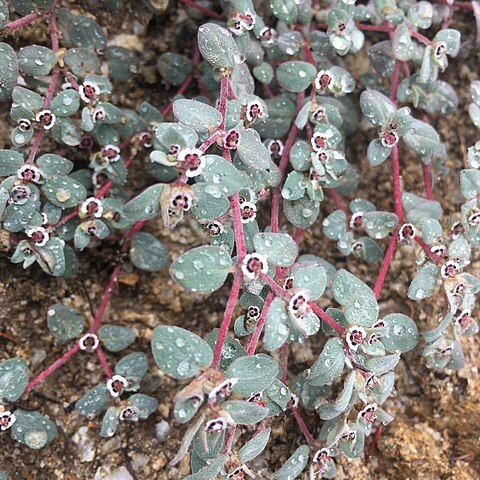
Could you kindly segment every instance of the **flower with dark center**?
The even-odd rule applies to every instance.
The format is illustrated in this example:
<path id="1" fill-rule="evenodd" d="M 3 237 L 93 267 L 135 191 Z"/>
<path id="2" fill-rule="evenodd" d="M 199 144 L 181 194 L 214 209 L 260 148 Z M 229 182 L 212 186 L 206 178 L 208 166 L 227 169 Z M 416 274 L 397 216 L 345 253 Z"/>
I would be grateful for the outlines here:
<path id="1" fill-rule="evenodd" d="M 28 119 L 19 119 L 18 122 L 18 127 L 22 132 L 26 132 L 30 130 L 31 126 L 31 121 Z"/>
<path id="2" fill-rule="evenodd" d="M 293 284 L 293 276 L 290 276 L 285 279 L 284 284 L 283 286 L 284 290 L 288 290 L 292 289 L 294 285 Z"/>
<path id="3" fill-rule="evenodd" d="M 107 388 L 110 393 L 112 397 L 116 398 L 120 396 L 128 385 L 128 382 L 126 378 L 120 375 L 113 375 L 107 382 Z"/>
<path id="4" fill-rule="evenodd" d="M 220 235 L 224 232 L 224 228 L 223 224 L 218 221 L 214 220 L 206 224 L 205 227 L 208 231 L 211 237 L 217 237 Z"/>
<path id="5" fill-rule="evenodd" d="M 376 403 L 372 403 L 365 406 L 365 408 L 359 412 L 359 417 L 364 419 L 365 421 L 369 423 L 373 423 L 376 419 L 377 417 L 375 411 L 376 413 L 377 407 L 378 408 Z"/>
<path id="6" fill-rule="evenodd" d="M 10 197 L 12 202 L 16 204 L 25 204 L 30 196 L 31 194 L 31 189 L 26 185 L 20 184 L 22 185 L 15 185 L 12 189 L 12 191 Z"/>
<path id="7" fill-rule="evenodd" d="M 240 141 L 241 135 L 240 131 L 237 129 L 230 129 L 226 134 L 224 138 L 223 143 L 224 148 L 226 148 L 230 150 L 237 149 Z"/>
<path id="8" fill-rule="evenodd" d="M 35 165 L 25 164 L 17 170 L 17 178 L 26 181 L 30 181 L 35 183 L 39 183 L 42 178 L 42 172 Z"/>
<path id="9" fill-rule="evenodd" d="M 249 122 L 252 123 L 258 118 L 262 118 L 264 114 L 264 111 L 262 105 L 257 101 L 251 101 L 247 104 L 246 111 L 246 117 Z"/>
<path id="10" fill-rule="evenodd" d="M 176 144 L 172 144 L 169 149 L 168 155 L 178 156 L 181 150 L 181 146 Z"/>
<path id="11" fill-rule="evenodd" d="M 274 43 L 278 36 L 278 35 L 275 29 L 267 27 L 262 28 L 259 33 L 259 38 L 263 46 L 267 46 L 272 44 Z"/>
<path id="12" fill-rule="evenodd" d="M 364 212 L 357 212 L 353 214 L 352 215 L 349 225 L 351 226 L 349 227 L 353 229 L 356 228 L 360 228 L 362 225 L 363 220 Z"/>
<path id="13" fill-rule="evenodd" d="M 461 234 L 465 233 L 465 231 L 460 221 L 458 221 L 454 223 L 451 228 L 451 232 L 453 239 L 454 239 L 458 238 Z"/>
<path id="14" fill-rule="evenodd" d="M 365 383 L 365 390 L 368 391 L 374 388 L 379 384 L 379 379 L 375 375 L 371 374 L 367 379 Z"/>
<path id="15" fill-rule="evenodd" d="M 240 480 L 244 479 L 244 467 L 242 466 L 237 466 L 237 467 L 227 474 L 227 479 L 234 480 Z"/>
<path id="16" fill-rule="evenodd" d="M 48 130 L 52 128 L 54 126 L 56 118 L 55 114 L 52 113 L 51 110 L 46 109 L 38 112 L 35 118 L 36 122 L 37 122 L 45 129 L 43 130 Z"/>
<path id="17" fill-rule="evenodd" d="M 453 289 L 453 293 L 456 294 L 460 294 L 466 291 L 466 284 L 463 282 L 458 282 Z"/>
<path id="18" fill-rule="evenodd" d="M 389 148 L 393 148 L 398 142 L 400 137 L 398 135 L 395 131 L 392 130 L 384 132 L 379 132 L 379 136 L 381 140 L 382 145 Z"/>
<path id="19" fill-rule="evenodd" d="M 259 318 L 261 313 L 261 311 L 260 307 L 254 305 L 250 305 L 247 309 L 247 313 L 246 314 L 247 318 L 255 320 Z"/>
<path id="20" fill-rule="evenodd" d="M 247 223 L 255 221 L 257 209 L 255 204 L 251 202 L 246 202 L 246 201 L 242 203 L 241 203 L 240 207 L 241 219 L 242 223 Z"/>
<path id="21" fill-rule="evenodd" d="M 469 309 L 465 309 L 455 318 L 454 323 L 459 327 L 462 332 L 464 332 L 469 329 L 472 324 L 473 324 L 473 320 L 471 317 L 471 310 Z"/>
<path id="22" fill-rule="evenodd" d="M 151 148 L 153 145 L 153 136 L 151 132 L 149 131 L 145 131 L 139 134 L 139 142 L 138 140 L 139 147 L 144 148 Z"/>
<path id="23" fill-rule="evenodd" d="M 436 59 L 440 59 L 447 54 L 447 49 L 445 43 L 442 42 L 437 44 L 434 49 L 434 56 Z"/>
<path id="24" fill-rule="evenodd" d="M 284 147 L 283 143 L 279 140 L 273 140 L 269 142 L 267 147 L 269 151 L 270 155 L 272 155 L 276 158 L 277 158 L 281 157 L 284 149 Z"/>
<path id="25" fill-rule="evenodd" d="M 26 228 L 26 234 L 32 241 L 36 246 L 41 247 L 47 243 L 49 239 L 49 235 L 47 231 L 44 227 L 37 226 L 33 227 Z"/>
<path id="26" fill-rule="evenodd" d="M 447 247 L 444 245 L 437 245 L 431 247 L 430 250 L 432 253 L 438 256 L 443 257 L 446 255 L 447 251 Z"/>
<path id="27" fill-rule="evenodd" d="M 106 114 L 105 109 L 100 107 L 95 109 L 92 116 L 93 120 L 94 123 L 104 121 L 106 118 Z"/>
<path id="28" fill-rule="evenodd" d="M 185 171 L 185 175 L 190 178 L 196 177 L 201 174 L 203 169 L 205 166 L 205 159 L 202 150 L 194 148 L 189 148 L 179 151 L 178 159 L 181 163 L 181 168 Z"/>
<path id="29" fill-rule="evenodd" d="M 326 117 L 326 113 L 324 108 L 323 107 L 319 107 L 313 112 L 312 117 L 315 121 L 319 122 L 325 118 Z"/>
<path id="30" fill-rule="evenodd" d="M 97 226 L 95 222 L 88 222 L 87 231 L 87 233 L 91 235 L 92 236 L 96 236 L 97 230 Z"/>
<path id="31" fill-rule="evenodd" d="M 120 149 L 118 146 L 109 144 L 109 145 L 104 146 L 101 152 L 102 156 L 104 159 L 109 161 L 110 162 L 115 162 L 119 160 L 120 158 Z"/>
<path id="32" fill-rule="evenodd" d="M 222 418 L 219 417 L 208 421 L 205 426 L 205 430 L 210 433 L 218 433 L 226 429 L 227 427 L 227 422 Z"/>
<path id="33" fill-rule="evenodd" d="M 85 351 L 92 352 L 96 350 L 99 344 L 99 341 L 98 336 L 92 333 L 88 333 L 79 339 L 79 347 L 80 349 Z"/>
<path id="34" fill-rule="evenodd" d="M 415 227 L 411 224 L 407 223 L 403 225 L 402 226 L 399 231 L 399 240 L 402 241 L 406 241 L 412 239 L 417 235 Z"/>
<path id="35" fill-rule="evenodd" d="M 185 211 L 187 211 L 191 209 L 193 203 L 193 199 L 191 195 L 185 192 L 186 193 L 179 193 L 174 196 L 171 200 L 171 206 L 172 206 L 176 209 L 181 209 Z"/>
<path id="36" fill-rule="evenodd" d="M 245 11 L 243 14 L 239 14 L 238 16 L 242 25 L 244 29 L 249 31 L 253 29 L 256 21 L 256 15 L 253 13 L 249 11 Z"/>
<path id="37" fill-rule="evenodd" d="M 90 82 L 85 82 L 79 86 L 79 92 L 80 96 L 85 103 L 95 102 L 97 100 L 100 93 L 100 89 L 97 84 Z"/>
<path id="38" fill-rule="evenodd" d="M 363 251 L 364 247 L 364 244 L 360 241 L 354 242 L 351 248 L 351 251 L 358 254 Z"/>
<path id="39" fill-rule="evenodd" d="M 328 88 L 333 82 L 333 78 L 331 74 L 328 70 L 320 70 L 317 74 L 315 78 L 315 87 L 320 93 L 324 93 L 326 92 Z"/>
<path id="40" fill-rule="evenodd" d="M 327 147 L 327 142 L 328 138 L 317 132 L 312 135 L 311 142 L 312 147 L 314 151 L 318 152 L 319 151 L 325 150 Z"/>
<path id="41" fill-rule="evenodd" d="M 330 450 L 327 448 L 323 448 L 318 450 L 315 454 L 313 458 L 313 463 L 322 463 L 324 464 L 330 460 Z"/>
<path id="42" fill-rule="evenodd" d="M 357 351 L 358 347 L 363 341 L 367 337 L 366 332 L 364 328 L 359 326 L 351 326 L 346 335 L 346 340 L 348 345 L 352 351 Z"/>
<path id="43" fill-rule="evenodd" d="M 479 226 L 480 224 L 480 212 L 477 211 L 477 212 L 472 213 L 468 218 L 468 224 L 471 226 Z"/>
<path id="44" fill-rule="evenodd" d="M 138 417 L 139 413 L 138 409 L 132 406 L 127 406 L 122 409 L 122 410 L 119 416 L 120 420 L 129 420 L 134 419 Z"/>
<path id="45" fill-rule="evenodd" d="M 309 308 L 308 306 L 309 298 L 308 294 L 305 291 L 301 290 L 292 296 L 289 302 L 288 308 L 289 312 L 296 316 L 299 314 L 303 314 L 307 312 Z"/>
<path id="46" fill-rule="evenodd" d="M 103 206 L 102 201 L 93 197 L 88 197 L 82 204 L 80 208 L 80 213 L 84 215 L 81 216 L 92 216 L 96 218 L 101 218 L 103 213 Z"/>
<path id="47" fill-rule="evenodd" d="M 455 277 L 458 272 L 460 268 L 460 267 L 459 263 L 453 260 L 448 260 L 441 268 L 441 275 L 444 279 Z"/>
<path id="48" fill-rule="evenodd" d="M 249 402 L 254 403 L 263 407 L 265 407 L 265 403 L 261 400 L 262 396 L 263 395 L 259 392 L 252 395 L 246 400 Z"/>
<path id="49" fill-rule="evenodd" d="M 93 148 L 94 144 L 94 142 L 92 137 L 88 135 L 84 135 L 81 139 L 80 141 L 79 148 L 83 150 L 90 150 Z"/>
<path id="50" fill-rule="evenodd" d="M 4 431 L 12 427 L 16 420 L 16 418 L 15 414 L 10 411 L 7 410 L 0 413 L 0 431 Z"/>
<path id="51" fill-rule="evenodd" d="M 246 255 L 242 263 L 241 269 L 245 277 L 250 280 L 253 280 L 259 277 L 261 273 L 266 274 L 268 271 L 268 264 L 266 259 L 264 256 L 257 253 L 252 253 Z"/>
<path id="52" fill-rule="evenodd" d="M 231 394 L 231 390 L 238 380 L 237 378 L 230 378 L 232 379 L 227 379 L 222 382 L 217 386 L 211 390 L 208 396 L 209 402 L 211 404 L 216 402 L 218 397 L 222 399 L 226 398 Z"/>
<path id="53" fill-rule="evenodd" d="M 344 442 L 354 442 L 356 438 L 356 432 L 352 430 L 347 428 L 347 429 L 346 433 L 342 434 L 341 439 Z"/>
<path id="54" fill-rule="evenodd" d="M 236 16 L 232 18 L 227 22 L 228 28 L 229 31 L 235 35 L 239 35 L 238 36 L 242 35 L 245 31 L 245 30 L 239 17 L 236 14 Z"/>

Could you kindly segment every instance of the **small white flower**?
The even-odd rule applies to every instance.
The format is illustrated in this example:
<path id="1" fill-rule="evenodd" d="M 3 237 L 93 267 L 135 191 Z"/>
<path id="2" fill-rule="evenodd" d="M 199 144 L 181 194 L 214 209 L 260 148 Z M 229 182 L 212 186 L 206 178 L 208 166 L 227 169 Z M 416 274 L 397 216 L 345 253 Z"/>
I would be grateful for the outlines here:
<path id="1" fill-rule="evenodd" d="M 227 427 L 227 421 L 220 417 L 216 418 L 208 421 L 205 426 L 205 430 L 208 432 L 217 433 L 222 431 L 226 429 Z"/>
<path id="2" fill-rule="evenodd" d="M 40 123 L 44 130 L 48 130 L 52 128 L 55 124 L 56 118 L 55 114 L 50 111 L 52 110 L 44 109 L 46 110 L 42 110 L 37 113 L 35 118 L 36 122 Z"/>
<path id="3" fill-rule="evenodd" d="M 333 77 L 330 71 L 328 70 L 320 70 L 317 74 L 315 78 L 315 88 L 321 92 L 326 92 L 329 87 L 331 87 L 334 81 Z"/>
<path id="4" fill-rule="evenodd" d="M 139 412 L 139 411 L 136 407 L 132 406 L 128 405 L 130 406 L 125 406 L 121 411 L 119 416 L 120 420 L 124 421 L 125 420 L 131 420 L 135 421 L 138 420 Z"/>
<path id="5" fill-rule="evenodd" d="M 241 136 L 240 130 L 236 129 L 230 129 L 226 134 L 223 140 L 223 146 L 228 149 L 230 150 L 237 149 Z"/>
<path id="6" fill-rule="evenodd" d="M 259 318 L 261 314 L 261 310 L 260 307 L 253 305 L 252 305 L 247 308 L 247 310 L 246 317 L 249 319 L 255 320 Z"/>
<path id="7" fill-rule="evenodd" d="M 126 378 L 120 375 L 113 375 L 107 382 L 107 388 L 113 398 L 119 397 L 123 393 L 124 388 L 128 386 L 128 382 Z"/>
<path id="8" fill-rule="evenodd" d="M 224 232 L 224 228 L 223 224 L 216 220 L 209 222 L 204 226 L 212 237 L 217 237 L 223 233 Z"/>
<path id="9" fill-rule="evenodd" d="M 398 142 L 399 141 L 399 137 L 397 133 L 395 131 L 391 130 L 391 131 L 384 132 L 380 132 L 380 134 L 381 144 L 385 147 L 389 148 L 393 148 Z"/>
<path id="10" fill-rule="evenodd" d="M 172 207 L 186 211 L 190 210 L 193 204 L 193 198 L 191 194 L 187 192 L 181 192 L 183 193 L 178 193 L 171 198 L 170 203 Z"/>
<path id="11" fill-rule="evenodd" d="M 4 431 L 12 427 L 16 420 L 16 418 L 15 414 L 10 411 L 6 410 L 8 411 L 1 412 L 0 415 L 0 431 Z"/>
<path id="12" fill-rule="evenodd" d="M 194 148 L 187 148 L 180 151 L 178 155 L 178 160 L 182 163 L 181 167 L 185 170 L 185 175 L 190 178 L 196 177 L 201 174 L 203 169 L 205 166 L 205 160 L 204 155 L 202 150 Z"/>
<path id="13" fill-rule="evenodd" d="M 263 46 L 267 46 L 273 44 L 276 40 L 278 36 L 278 35 L 275 29 L 267 27 L 265 27 L 260 30 L 259 34 L 259 38 Z"/>
<path id="14" fill-rule="evenodd" d="M 312 135 L 311 142 L 312 147 L 315 152 L 326 150 L 328 147 L 327 141 L 333 136 L 333 132 L 329 129 L 324 133 L 316 132 Z"/>
<path id="15" fill-rule="evenodd" d="M 139 134 L 139 143 L 141 147 L 146 148 L 151 148 L 153 145 L 153 137 L 151 132 L 150 131 L 146 131 Z"/>
<path id="16" fill-rule="evenodd" d="M 273 140 L 269 142 L 267 147 L 271 155 L 274 155 L 279 157 L 283 154 L 284 146 L 283 142 L 280 140 Z"/>
<path id="17" fill-rule="evenodd" d="M 240 480 L 244 478 L 243 474 L 245 469 L 245 466 L 241 465 L 235 468 L 230 472 L 227 475 L 227 479 L 230 480 Z"/>
<path id="18" fill-rule="evenodd" d="M 399 231 L 399 237 L 400 241 L 404 241 L 409 240 L 415 238 L 417 234 L 416 229 L 413 224 L 409 223 L 405 223 L 407 224 L 403 224 Z"/>
<path id="19" fill-rule="evenodd" d="M 471 317 L 471 310 L 469 309 L 465 309 L 456 317 L 454 321 L 455 325 L 459 327 L 463 331 L 468 330 L 468 328 L 472 325 L 473 321 Z"/>
<path id="20" fill-rule="evenodd" d="M 257 209 L 256 205 L 252 202 L 249 202 L 245 201 L 240 205 L 241 219 L 242 223 L 249 223 L 255 221 Z"/>
<path id="21" fill-rule="evenodd" d="M 109 144 L 102 148 L 102 157 L 107 160 L 111 162 L 119 161 L 120 157 L 120 149 L 118 146 Z"/>
<path id="22" fill-rule="evenodd" d="M 21 204 L 19 205 L 26 203 L 31 194 L 31 190 L 28 186 L 28 185 L 21 184 L 19 185 L 15 185 L 12 189 L 12 191 L 10 197 L 12 202 L 16 204 Z"/>
<path id="23" fill-rule="evenodd" d="M 444 278 L 450 278 L 455 276 L 458 272 L 460 268 L 460 267 L 459 263 L 453 260 L 448 260 L 441 268 L 441 276 Z"/>
<path id="24" fill-rule="evenodd" d="M 103 206 L 102 201 L 94 197 L 88 197 L 82 204 L 80 208 L 80 212 L 86 216 L 93 216 L 96 218 L 101 218 L 104 210 Z"/>
<path id="25" fill-rule="evenodd" d="M 26 181 L 30 181 L 36 183 L 40 183 L 43 175 L 40 169 L 33 165 L 25 164 L 17 170 L 17 178 Z"/>
<path id="26" fill-rule="evenodd" d="M 361 227 L 362 225 L 362 221 L 364 214 L 364 212 L 357 212 L 353 214 L 352 215 L 352 216 L 349 224 L 352 229 Z"/>
<path id="27" fill-rule="evenodd" d="M 330 449 L 326 448 L 323 448 L 318 450 L 315 454 L 313 458 L 313 463 L 326 463 L 330 458 Z"/>
<path id="28" fill-rule="evenodd" d="M 94 123 L 104 121 L 106 117 L 106 112 L 104 108 L 100 107 L 94 110 L 92 117 Z"/>
<path id="29" fill-rule="evenodd" d="M 18 122 L 18 128 L 23 132 L 27 132 L 31 127 L 31 121 L 28 119 L 19 119 Z"/>
<path id="30" fill-rule="evenodd" d="M 262 118 L 265 112 L 264 111 L 262 104 L 258 101 L 252 100 L 247 104 L 246 111 L 246 117 L 249 122 L 252 123 L 258 118 Z"/>
<path id="31" fill-rule="evenodd" d="M 258 278 L 261 273 L 266 274 L 268 271 L 268 266 L 267 259 L 263 255 L 256 253 L 247 254 L 243 260 L 242 264 L 241 269 L 244 275 L 247 279 L 252 280 Z"/>
<path id="32" fill-rule="evenodd" d="M 308 303 L 310 299 L 308 295 L 304 290 L 300 290 L 290 299 L 288 307 L 289 312 L 296 316 L 300 314 L 305 314 L 309 310 Z"/>
<path id="33" fill-rule="evenodd" d="M 441 257 L 445 256 L 445 255 L 447 251 L 447 247 L 444 245 L 435 245 L 437 246 L 432 246 L 430 249 L 431 252 Z"/>
<path id="34" fill-rule="evenodd" d="M 43 212 L 40 214 L 42 218 L 42 225 L 46 225 L 50 222 L 49 221 L 47 214 L 44 212 Z"/>
<path id="35" fill-rule="evenodd" d="M 442 57 L 446 56 L 447 52 L 446 44 L 442 42 L 437 44 L 436 45 L 434 51 L 434 57 L 437 59 L 441 59 Z"/>
<path id="36" fill-rule="evenodd" d="M 85 103 L 90 103 L 91 101 L 95 101 L 100 93 L 100 89 L 98 85 L 92 82 L 85 82 L 79 86 L 79 92 L 80 96 Z"/>
<path id="37" fill-rule="evenodd" d="M 49 239 L 49 235 L 47 231 L 44 227 L 38 226 L 33 227 L 26 228 L 26 235 L 31 238 L 33 242 L 36 246 L 41 247 L 47 243 Z"/>
<path id="38" fill-rule="evenodd" d="M 472 213 L 468 218 L 468 224 L 471 226 L 476 226 L 480 225 L 480 212 L 477 211 L 477 212 Z"/>
<path id="39" fill-rule="evenodd" d="M 376 413 L 377 407 L 378 408 L 376 403 L 372 403 L 365 406 L 365 408 L 359 412 L 358 417 L 359 418 L 363 418 L 366 422 L 371 423 L 375 421 L 377 417 L 375 411 Z"/>
<path id="40" fill-rule="evenodd" d="M 346 340 L 349 347 L 352 351 L 357 351 L 358 347 L 366 337 L 366 332 L 364 328 L 359 326 L 351 326 L 346 335 Z"/>
<path id="41" fill-rule="evenodd" d="M 92 333 L 88 333 L 79 339 L 79 347 L 80 349 L 85 351 L 92 352 L 96 350 L 99 344 L 99 341 L 98 336 Z"/>
<path id="42" fill-rule="evenodd" d="M 243 27 L 245 30 L 249 31 L 253 29 L 256 21 L 256 15 L 249 11 L 247 11 L 243 14 L 239 15 L 240 17 L 240 22 Z"/>
<path id="43" fill-rule="evenodd" d="M 208 400 L 210 404 L 215 403 L 217 400 L 218 395 L 223 399 L 230 395 L 232 387 L 238 382 L 238 378 L 230 378 L 232 379 L 227 379 L 222 382 L 216 387 L 211 390 L 208 396 Z"/>

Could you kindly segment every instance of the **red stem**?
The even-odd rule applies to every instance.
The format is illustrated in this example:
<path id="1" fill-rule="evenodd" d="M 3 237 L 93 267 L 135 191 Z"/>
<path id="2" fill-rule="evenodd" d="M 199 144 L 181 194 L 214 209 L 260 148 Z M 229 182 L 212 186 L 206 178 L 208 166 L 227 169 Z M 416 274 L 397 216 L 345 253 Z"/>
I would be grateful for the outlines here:
<path id="1" fill-rule="evenodd" d="M 318 316 L 341 336 L 342 336 L 344 332 L 344 328 L 340 325 L 332 318 L 322 309 L 312 301 L 308 301 L 308 306 L 312 309 L 314 313 Z"/>
<path id="2" fill-rule="evenodd" d="M 336 204 L 337 208 L 348 214 L 348 210 L 343 201 L 334 188 L 333 188 L 328 189 L 328 190 Z"/>
<path id="3" fill-rule="evenodd" d="M 97 348 L 96 351 L 97 355 L 106 375 L 109 379 L 113 376 L 106 359 L 103 351 L 100 344 Z"/>
<path id="4" fill-rule="evenodd" d="M 219 20 L 222 20 L 223 16 L 207 8 L 197 4 L 197 3 L 192 0 L 179 0 L 186 5 L 201 11 L 206 14 L 212 18 Z"/>
<path id="5" fill-rule="evenodd" d="M 41 16 L 41 12 L 36 12 L 25 16 L 17 20 L 13 21 L 8 24 L 7 24 L 5 28 L 7 28 L 11 30 L 14 30 L 18 28 L 29 24 L 33 21 Z"/>
<path id="6" fill-rule="evenodd" d="M 257 347 L 259 340 L 267 319 L 268 311 L 273 300 L 276 295 L 271 291 L 267 296 L 260 316 L 254 332 L 250 338 L 246 348 L 248 355 L 253 355 Z"/>
<path id="7" fill-rule="evenodd" d="M 56 53 L 58 52 L 59 48 L 58 34 L 56 26 L 56 17 L 54 11 L 50 16 L 50 34 L 52 46 L 52 50 Z"/>
<path id="8" fill-rule="evenodd" d="M 219 130 L 224 130 L 226 122 L 226 114 L 225 116 L 227 106 L 228 94 L 230 83 L 228 75 L 222 75 L 220 81 L 220 89 L 219 106 L 219 110 L 222 114 L 222 121 L 219 127 Z"/>
<path id="9" fill-rule="evenodd" d="M 297 408 L 292 406 L 290 408 L 303 434 L 308 443 L 309 444 L 313 444 L 315 441 L 304 421 Z"/>
<path id="10" fill-rule="evenodd" d="M 382 26 L 362 24 L 358 22 L 356 22 L 356 27 L 360 30 L 369 31 L 390 33 L 392 31 L 392 27 L 388 26 Z"/>
<path id="11" fill-rule="evenodd" d="M 191 73 L 184 81 L 177 91 L 176 95 L 180 95 L 184 93 L 188 88 L 193 80 L 193 76 Z M 165 117 L 171 110 L 173 106 L 173 102 L 170 102 L 167 106 L 162 112 L 162 116 Z"/>
<path id="12" fill-rule="evenodd" d="M 395 212 L 397 216 L 399 224 L 403 224 L 404 220 L 403 214 L 402 197 L 400 177 L 400 171 L 398 151 L 398 146 L 394 145 L 392 149 L 392 168 L 393 176 L 394 198 Z"/>
<path id="13" fill-rule="evenodd" d="M 430 46 L 432 43 L 428 38 L 418 32 L 414 30 L 410 30 L 410 35 L 418 40 L 424 44 L 428 46 Z"/>
<path id="14" fill-rule="evenodd" d="M 392 234 L 392 236 L 380 269 L 377 279 L 375 283 L 374 290 L 375 298 L 378 299 L 383 286 L 390 265 L 395 251 L 398 243 L 398 227 Z"/>
<path id="15" fill-rule="evenodd" d="M 427 199 L 430 200 L 434 200 L 434 196 L 433 194 L 431 176 L 430 170 L 430 166 L 431 165 L 422 163 L 422 170 L 424 181 Z"/>
<path id="16" fill-rule="evenodd" d="M 427 255 L 433 262 L 437 264 L 441 262 L 442 258 L 438 255 L 432 252 L 431 251 L 429 246 L 425 244 L 425 242 L 420 237 L 416 236 L 415 235 L 414 239 L 418 245 L 422 248 Z"/>

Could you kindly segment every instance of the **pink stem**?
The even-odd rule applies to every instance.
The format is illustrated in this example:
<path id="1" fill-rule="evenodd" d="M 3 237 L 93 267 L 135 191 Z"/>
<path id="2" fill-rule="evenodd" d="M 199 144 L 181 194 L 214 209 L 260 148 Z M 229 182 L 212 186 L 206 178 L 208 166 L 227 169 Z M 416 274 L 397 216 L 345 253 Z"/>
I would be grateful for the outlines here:
<path id="1" fill-rule="evenodd" d="M 58 34 L 56 26 L 56 17 L 54 11 L 50 16 L 50 34 L 52 46 L 52 50 L 56 53 L 57 53 L 59 49 Z"/>
<path id="2" fill-rule="evenodd" d="M 179 88 L 176 94 L 176 95 L 180 95 L 184 93 L 188 88 L 193 80 L 193 76 L 192 74 L 187 77 Z M 173 102 L 170 102 L 167 106 L 162 112 L 162 116 L 165 117 L 171 110 L 173 106 Z"/>
<path id="3" fill-rule="evenodd" d="M 341 336 L 344 334 L 344 328 L 340 325 L 322 309 L 312 301 L 308 301 L 308 306 L 312 309 L 314 313 L 318 316 L 324 321 Z"/>
<path id="4" fill-rule="evenodd" d="M 286 383 L 288 372 L 288 365 L 289 347 L 289 343 L 285 342 L 282 346 L 280 350 L 279 360 L 280 366 L 282 372 L 281 381 L 284 383 Z"/>
<path id="5" fill-rule="evenodd" d="M 391 84 L 390 93 L 390 98 L 395 105 L 397 101 L 396 97 L 399 80 L 400 73 L 400 69 L 402 64 L 403 63 L 397 60 L 395 63 L 394 71 Z"/>
<path id="6" fill-rule="evenodd" d="M 375 283 L 374 290 L 375 298 L 378 299 L 384 283 L 388 270 L 398 243 L 398 229 L 395 229 L 393 233 L 388 247 L 380 269 L 377 279 Z"/>
<path id="7" fill-rule="evenodd" d="M 433 194 L 431 178 L 430 170 L 430 166 L 431 165 L 422 163 L 422 170 L 424 181 L 427 199 L 430 200 L 434 200 L 434 196 Z"/>
<path id="8" fill-rule="evenodd" d="M 393 178 L 394 194 L 394 198 L 395 212 L 397 216 L 399 224 L 403 224 L 404 220 L 403 217 L 402 194 L 401 190 L 400 173 L 399 159 L 398 152 L 398 146 L 394 145 L 392 149 L 392 164 Z"/>
<path id="9" fill-rule="evenodd" d="M 313 444 L 315 441 L 299 412 L 297 408 L 292 406 L 290 408 L 303 434 L 308 443 L 309 444 Z"/>
<path id="10" fill-rule="evenodd" d="M 52 364 L 44 370 L 38 375 L 28 384 L 23 393 L 22 396 L 26 395 L 29 392 L 50 375 L 54 372 L 68 360 L 72 356 L 80 349 L 79 344 L 78 343 L 73 346 L 58 359 Z"/>
<path id="11" fill-rule="evenodd" d="M 260 316 L 254 332 L 250 338 L 246 348 L 248 355 L 253 355 L 257 347 L 259 340 L 267 319 L 268 311 L 273 300 L 276 295 L 271 291 L 267 296 Z"/>
<path id="12" fill-rule="evenodd" d="M 228 97 L 229 85 L 230 84 L 228 75 L 221 75 L 220 86 L 219 110 L 222 114 L 222 121 L 219 127 L 220 130 L 224 130 L 226 122 L 226 114 L 225 116 L 226 110 Z"/>
<path id="13" fill-rule="evenodd" d="M 223 348 L 231 322 L 236 303 L 238 298 L 243 279 L 243 275 L 240 269 L 237 269 L 227 303 L 223 319 L 219 331 L 217 340 L 215 345 L 212 368 L 218 369 L 220 362 Z"/>
<path id="14" fill-rule="evenodd" d="M 428 38 L 418 32 L 414 30 L 410 30 L 410 35 L 418 40 L 428 46 L 430 46 L 432 43 Z"/>
<path id="15" fill-rule="evenodd" d="M 113 376 L 112 372 L 109 367 L 108 363 L 106 359 L 103 351 L 100 344 L 97 348 L 96 351 L 97 355 L 106 375 L 109 379 Z"/>
<path id="16" fill-rule="evenodd" d="M 8 24 L 7 24 L 5 28 L 7 28 L 11 30 L 14 30 L 18 28 L 29 24 L 33 21 L 41 16 L 41 12 L 36 12 L 25 16 L 17 20 L 13 21 Z"/>
<path id="17" fill-rule="evenodd" d="M 388 26 L 382 26 L 362 24 L 358 22 L 356 22 L 356 27 L 360 30 L 369 31 L 390 33 L 392 31 L 392 27 Z"/>
<path id="18" fill-rule="evenodd" d="M 201 150 L 204 152 L 216 141 L 219 135 L 218 131 L 215 131 L 208 139 L 203 142 L 199 148 Z"/>
<path id="19" fill-rule="evenodd" d="M 198 4 L 192 0 L 179 0 L 184 4 L 203 12 L 212 18 L 219 20 L 222 20 L 223 16 L 209 9 Z"/>
<path id="20" fill-rule="evenodd" d="M 293 239 L 296 244 L 299 245 L 300 242 L 303 234 L 304 232 L 304 230 L 297 227 L 294 234 Z"/>
<path id="21" fill-rule="evenodd" d="M 343 201 L 334 188 L 333 188 L 328 189 L 328 190 L 334 200 L 336 205 L 338 209 L 342 210 L 344 213 L 348 213 L 348 210 Z"/>
<path id="22" fill-rule="evenodd" d="M 33 143 L 27 159 L 27 163 L 31 164 L 34 162 L 36 154 L 43 138 L 44 133 L 43 129 L 37 132 Z"/>
<path id="23" fill-rule="evenodd" d="M 425 244 L 425 242 L 420 237 L 416 236 L 415 235 L 414 239 L 418 245 L 422 248 L 427 255 L 433 262 L 437 264 L 441 262 L 442 258 L 438 255 L 432 252 L 431 251 L 429 246 Z"/>

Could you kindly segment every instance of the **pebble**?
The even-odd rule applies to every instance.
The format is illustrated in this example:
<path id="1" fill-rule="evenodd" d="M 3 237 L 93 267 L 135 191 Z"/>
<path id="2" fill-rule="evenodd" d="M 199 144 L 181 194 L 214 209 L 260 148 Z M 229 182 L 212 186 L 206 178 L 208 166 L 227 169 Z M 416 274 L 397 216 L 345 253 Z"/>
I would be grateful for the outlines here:
<path id="1" fill-rule="evenodd" d="M 134 480 L 132 476 L 125 467 L 114 468 L 117 466 L 108 465 L 102 466 L 98 468 L 94 476 L 94 480 Z"/>
<path id="2" fill-rule="evenodd" d="M 164 420 L 161 421 L 155 425 L 155 430 L 156 436 L 159 442 L 164 442 L 166 439 L 170 430 L 170 426 L 169 423 Z"/>

